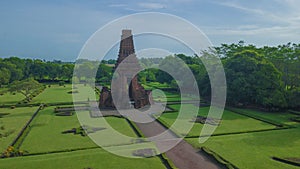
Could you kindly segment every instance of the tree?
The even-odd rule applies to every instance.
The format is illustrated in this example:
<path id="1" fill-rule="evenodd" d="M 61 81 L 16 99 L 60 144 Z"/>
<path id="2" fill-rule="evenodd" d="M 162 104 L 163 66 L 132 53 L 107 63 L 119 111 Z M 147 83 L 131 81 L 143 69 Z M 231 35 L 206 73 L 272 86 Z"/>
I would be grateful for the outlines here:
<path id="1" fill-rule="evenodd" d="M 34 60 L 32 66 L 30 68 L 30 74 L 36 79 L 42 80 L 45 76 L 47 72 L 46 69 L 46 62 L 45 64 L 42 60 L 36 59 L 38 60 Z"/>
<path id="2" fill-rule="evenodd" d="M 0 68 L 0 86 L 4 84 L 8 84 L 10 79 L 11 74 L 9 70 L 5 68 Z"/>
<path id="3" fill-rule="evenodd" d="M 64 64 L 62 67 L 61 78 L 64 79 L 68 79 L 66 80 L 71 81 L 73 74 L 74 64 L 66 63 L 68 64 Z"/>
<path id="4" fill-rule="evenodd" d="M 11 84 L 10 83 L 9 90 L 11 92 L 16 92 L 20 93 L 25 96 L 26 100 L 29 101 L 30 101 L 33 96 L 34 93 L 38 91 L 44 86 L 40 84 L 40 83 L 35 80 L 31 78 L 20 81 L 16 81 Z"/>
<path id="5" fill-rule="evenodd" d="M 6 59 L 2 59 L 4 60 L 0 61 L 0 67 L 6 69 L 5 72 L 7 69 L 10 73 L 10 77 L 9 82 L 12 82 L 13 81 L 22 79 L 23 75 L 23 73 L 21 69 L 17 68 L 17 65 L 16 65 L 12 63 L 8 60 Z"/>
<path id="6" fill-rule="evenodd" d="M 225 62 L 225 68 L 227 80 L 228 94 L 227 92 L 228 101 L 234 104 L 242 103 L 245 104 L 253 104 L 263 106 L 269 109 L 276 107 L 286 107 L 286 101 L 284 95 L 284 88 L 281 79 L 281 74 L 274 66 L 274 65 L 256 52 L 252 50 L 246 50 L 241 52 L 237 53 L 232 57 L 228 58 Z"/>

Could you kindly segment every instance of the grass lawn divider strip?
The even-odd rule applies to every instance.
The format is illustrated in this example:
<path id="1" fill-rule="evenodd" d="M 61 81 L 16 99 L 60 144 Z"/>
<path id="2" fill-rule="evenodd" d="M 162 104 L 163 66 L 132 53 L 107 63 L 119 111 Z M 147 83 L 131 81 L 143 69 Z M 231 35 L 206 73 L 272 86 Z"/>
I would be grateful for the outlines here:
<path id="1" fill-rule="evenodd" d="M 56 106 L 67 105 L 86 104 L 89 102 L 85 101 L 80 101 L 82 102 L 65 102 L 49 103 L 40 103 L 42 102 L 34 103 L 14 104 L 4 104 L 0 105 L 0 108 L 10 108 L 11 106 L 20 107 L 31 107 L 38 106 L 42 104 L 44 104 L 45 107 L 50 106 Z"/>
<path id="2" fill-rule="evenodd" d="M 101 147 L 97 146 L 93 146 L 95 147 L 90 147 L 80 148 L 74 149 L 62 150 L 52 151 L 44 152 L 32 153 L 24 154 L 23 156 L 9 157 L 12 158 L 18 158 L 26 156 L 35 156 L 44 155 L 51 154 L 64 153 L 77 151 L 88 150 L 93 149 L 97 149 L 97 148 L 101 149 Z M 4 158 L 2 158 L 2 159 L 6 159 Z M 1 161 L 1 158 L 0 159 Z"/>
<path id="3" fill-rule="evenodd" d="M 277 130 L 283 130 L 287 129 L 296 128 L 291 126 L 287 126 L 285 127 L 276 128 L 270 129 L 265 129 L 255 130 L 245 131 L 235 132 L 221 133 L 209 135 L 197 136 L 187 136 L 184 138 L 195 138 L 204 137 L 213 136 L 211 137 L 220 136 L 232 135 L 241 134 L 255 133 L 260 132 L 265 132 Z"/>

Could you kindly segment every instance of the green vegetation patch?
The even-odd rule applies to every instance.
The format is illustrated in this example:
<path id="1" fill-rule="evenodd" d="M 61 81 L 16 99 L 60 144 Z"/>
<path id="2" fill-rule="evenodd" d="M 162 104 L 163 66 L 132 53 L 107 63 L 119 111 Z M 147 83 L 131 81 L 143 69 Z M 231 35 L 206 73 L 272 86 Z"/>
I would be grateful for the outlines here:
<path id="1" fill-rule="evenodd" d="M 274 129 L 276 126 L 257 120 L 238 114 L 232 112 L 227 110 L 225 110 L 219 125 L 215 131 L 213 135 L 228 134 L 243 132 L 246 132 L 257 131 L 261 130 Z M 178 111 L 173 113 L 165 113 L 160 116 L 158 120 L 168 127 L 169 127 L 173 124 L 176 119 L 178 115 Z M 189 133 L 185 133 L 179 129 L 175 128 L 176 132 L 180 132 L 177 134 L 185 135 L 187 134 L 188 137 L 195 137 L 199 136 L 202 129 L 204 125 L 200 123 L 195 123 L 193 127 Z M 208 117 L 207 116 L 208 112 L 210 108 L 211 107 L 201 107 L 198 112 L 198 116 Z M 180 105 L 170 105 L 170 107 L 176 110 L 180 109 Z M 184 123 L 192 123 L 192 119 L 185 119 Z M 195 105 L 190 104 L 189 107 L 193 106 Z M 190 112 L 182 112 L 185 113 L 192 113 Z"/>
<path id="2" fill-rule="evenodd" d="M 54 107 L 48 107 L 43 110 L 41 110 L 39 114 L 36 118 L 35 123 L 32 124 L 30 132 L 21 146 L 21 149 L 25 149 L 30 153 L 36 153 L 57 151 L 66 150 L 76 149 L 81 148 L 89 148 L 98 146 L 88 137 L 84 137 L 80 135 L 75 135 L 71 133 L 66 134 L 62 134 L 62 132 L 81 126 L 76 116 L 55 116 L 54 111 Z M 104 127 L 99 125 L 101 121 L 105 120 L 119 132 L 132 137 L 137 137 L 132 129 L 125 119 L 113 117 L 108 117 L 104 118 L 93 118 L 95 124 L 87 124 L 88 126 L 93 127 Z M 131 140 L 121 140 L 117 140 L 117 144 L 128 144 L 132 143 Z M 97 132 L 104 132 L 104 136 L 107 129 L 104 129 L 91 134 L 97 134 Z M 109 146 L 114 144 L 114 142 L 106 142 L 105 145 Z M 83 111 L 79 113 L 84 113 L 88 115 L 88 112 Z"/>
<path id="3" fill-rule="evenodd" d="M 93 169 L 112 168 L 117 168 L 128 169 L 137 168 L 150 169 L 154 168 L 161 169 L 165 168 L 158 157 L 144 158 L 140 158 L 136 159 L 132 158 L 126 158 L 114 155 L 99 148 L 95 148 L 97 149 L 84 150 L 72 152 L 58 153 L 48 154 L 44 155 L 28 156 L 20 157 L 16 158 L 0 159 L 0 168 L 4 168 L 19 169 L 19 168 L 26 169 L 38 168 L 49 169 L 57 168 L 72 169 L 80 169 L 89 168 Z"/>
<path id="4" fill-rule="evenodd" d="M 274 168 L 278 169 L 297 168 L 288 164 L 278 162 L 272 159 L 274 156 L 283 158 L 290 157 L 300 157 L 300 151 L 296 148 L 300 146 L 300 132 L 299 128 L 295 128 L 295 129 L 277 130 L 262 132 L 233 135 L 213 137 L 209 138 L 209 140 L 203 144 L 200 144 L 198 138 L 191 138 L 185 139 L 195 147 L 199 148 L 204 146 L 207 147 L 224 158 L 225 159 L 239 168 Z"/>
<path id="5" fill-rule="evenodd" d="M 71 84 L 67 84 L 63 86 L 55 85 L 51 85 L 51 87 L 47 87 L 44 91 L 36 97 L 35 97 L 31 103 L 54 103 L 73 102 L 72 91 L 73 93 L 74 95 L 78 95 L 76 101 L 85 101 L 92 100 L 91 97 L 89 99 L 89 95 L 93 94 L 94 95 L 95 94 L 95 90 L 91 88 L 91 87 L 87 85 L 85 86 L 81 84 L 80 85 L 76 85 L 76 89 L 74 89 L 72 90 L 72 86 Z"/>
<path id="6" fill-rule="evenodd" d="M 238 112 L 243 113 L 247 115 L 255 117 L 268 121 L 272 123 L 284 124 L 288 125 L 292 125 L 296 124 L 295 122 L 290 119 L 293 118 L 297 117 L 297 115 L 288 113 L 289 112 L 263 112 L 255 110 L 248 109 L 232 108 L 231 109 Z"/>
<path id="7" fill-rule="evenodd" d="M 27 122 L 38 108 L 39 107 L 25 107 L 21 108 L 17 108 L 13 109 L 7 108 L 0 108 L 0 114 L 8 114 L 0 118 L 0 126 L 3 126 L 2 130 L 0 130 L 0 133 L 9 133 L 9 135 L 5 137 L 1 137 L 0 140 L 0 151 L 3 152 L 13 141 L 25 125 Z"/>
<path id="8" fill-rule="evenodd" d="M 21 94 L 16 92 L 12 93 L 9 92 L 5 92 L 3 91 L 8 90 L 3 88 L 2 87 L 0 94 L 0 105 L 12 104 L 16 104 L 26 98 L 24 97 L 26 96 L 24 96 Z"/>

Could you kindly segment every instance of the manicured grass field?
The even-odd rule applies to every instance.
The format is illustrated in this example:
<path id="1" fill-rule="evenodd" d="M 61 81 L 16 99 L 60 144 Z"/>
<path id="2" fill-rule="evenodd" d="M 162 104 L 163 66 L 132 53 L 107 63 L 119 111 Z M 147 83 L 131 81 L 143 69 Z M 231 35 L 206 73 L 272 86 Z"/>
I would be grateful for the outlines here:
<path id="1" fill-rule="evenodd" d="M 137 144 L 131 144 L 137 141 L 137 135 L 125 119 L 116 117 L 94 118 L 89 118 L 89 112 L 85 111 L 77 112 L 77 115 L 69 116 L 54 116 L 54 106 L 41 110 L 35 119 L 31 124 L 30 130 L 24 141 L 21 145 L 20 150 L 28 150 L 29 156 L 14 158 L 0 159 L 0 168 L 46 168 L 44 169 L 61 168 L 83 169 L 89 167 L 94 169 L 103 168 L 166 168 L 158 157 L 139 159 L 125 158 L 106 152 L 104 149 L 114 150 L 124 154 L 131 154 L 137 148 L 155 148 L 153 144 L 148 142 Z M 198 137 L 204 125 L 200 123 L 196 123 L 188 133 L 184 133 L 181 128 L 175 128 L 174 132 L 184 135 L 188 135 L 185 139 L 195 147 L 199 148 L 203 146 L 207 147 L 239 168 L 276 168 L 283 169 L 296 167 L 276 161 L 272 160 L 273 156 L 281 158 L 300 158 L 300 124 L 289 119 L 298 116 L 288 113 L 270 113 L 253 110 L 235 108 L 231 110 L 246 114 L 244 115 L 227 110 L 224 111 L 222 119 L 214 134 L 207 142 L 200 144 Z M 0 126 L 5 125 L 5 131 L 15 131 L 6 138 L 0 138 L 0 151 L 4 151 L 37 109 L 39 107 L 15 108 L 16 109 L 4 108 L 0 108 Z M 48 87 L 39 95 L 33 99 L 32 103 L 60 103 L 73 101 L 72 94 L 67 93 L 72 89 L 71 84 L 67 84 L 66 87 L 52 84 L 50 88 Z M 169 105 L 175 112 L 164 113 L 157 119 L 167 126 L 171 126 L 177 118 L 181 105 L 172 103 L 175 105 Z M 92 137 L 76 135 L 72 133 L 62 134 L 63 131 L 69 130 L 80 127 L 80 123 L 95 128 L 100 128 L 104 129 L 88 135 Z M 82 101 L 93 100 L 94 89 L 89 86 L 77 85 L 77 90 L 80 94 L 76 101 Z M 181 101 L 180 95 L 176 93 L 166 92 L 162 95 L 157 94 L 153 99 L 164 101 Z M 0 96 L 0 104 L 14 104 L 23 99 L 17 95 L 10 95 Z M 190 124 L 192 119 L 189 115 L 196 107 L 192 104 L 183 104 L 188 107 L 181 121 L 180 125 Z M 210 107 L 199 107 L 198 115 L 206 117 Z M 279 128 L 267 122 L 289 125 L 294 128 L 285 129 Z M 165 88 L 164 84 L 152 83 L 145 87 L 154 88 Z M 116 131 L 129 137 L 120 138 L 120 135 L 111 135 Z M 104 147 L 100 148 L 91 140 L 94 139 Z M 182 100 L 193 100 L 193 97 L 185 96 Z M 40 155 L 31 155 L 36 153 L 40 153 Z M 78 116 L 81 121 L 78 121 Z M 263 119 L 258 120 L 253 118 Z"/>
<path id="2" fill-rule="evenodd" d="M 51 87 L 47 87 L 43 92 L 33 99 L 31 103 L 54 103 L 69 102 L 73 102 L 72 93 L 67 93 L 71 91 L 72 91 L 72 85 L 70 84 L 66 84 L 64 88 L 64 86 L 55 85 L 51 85 Z M 91 88 L 89 85 L 85 86 L 81 84 L 79 85 L 77 85 L 77 89 L 73 89 L 73 91 L 77 91 L 82 93 L 74 93 L 74 94 L 79 96 L 77 100 L 75 101 L 87 101 L 89 97 L 85 95 L 89 95 L 88 91 L 92 91 L 94 95 L 94 90 L 90 90 Z"/>
<path id="3" fill-rule="evenodd" d="M 158 82 L 150 82 L 146 83 L 146 85 L 154 88 L 170 88 L 170 86 L 168 84 L 164 83 L 163 84 Z"/>
<path id="4" fill-rule="evenodd" d="M 155 88 L 150 86 L 149 86 L 145 84 L 143 84 L 141 85 L 145 88 L 143 89 L 149 90 L 153 90 Z"/>
<path id="5" fill-rule="evenodd" d="M 233 133 L 240 132 L 255 131 L 259 130 L 272 129 L 276 126 L 257 120 L 241 115 L 232 112 L 227 110 L 225 110 L 223 114 L 222 119 L 220 124 L 215 131 L 214 134 L 220 134 Z M 178 115 L 177 111 L 173 113 L 165 113 L 159 117 L 159 120 L 163 123 L 168 126 L 172 126 Z M 181 128 L 175 128 L 176 131 L 183 135 L 192 136 L 192 137 L 197 136 L 199 136 L 202 129 L 204 125 L 200 123 L 195 123 L 193 127 L 189 133 L 181 133 L 184 132 L 179 129 Z M 210 107 L 200 107 L 199 110 L 198 115 L 206 117 L 208 113 Z M 179 110 L 180 105 L 170 105 L 170 107 L 176 110 Z M 192 123 L 191 120 L 193 119 L 185 119 L 184 123 Z M 190 106 L 195 106 L 191 104 L 187 106 L 191 107 Z M 191 113 L 189 112 L 183 112 L 186 113 Z"/>
<path id="6" fill-rule="evenodd" d="M 1 108 L 0 110 L 0 114 L 7 114 L 9 115 L 5 115 L 1 118 L 0 119 L 0 126 L 2 126 L 3 125 L 5 129 L 1 131 L 0 132 L 13 132 L 8 137 L 4 137 L 0 138 L 0 152 L 3 152 L 12 142 L 16 137 L 23 127 L 31 117 L 33 114 L 38 108 L 39 107 L 25 107 L 23 108 L 17 108 L 13 109 L 7 108 Z"/>
<path id="7" fill-rule="evenodd" d="M 99 148 L 95 148 L 97 149 L 84 150 L 72 152 L 58 153 L 42 155 L 20 157 L 16 158 L 0 159 L 0 168 L 21 169 L 19 168 L 26 169 L 40 168 L 47 169 L 55 169 L 53 168 L 61 169 L 59 168 L 68 169 L 83 169 L 87 168 L 98 169 L 106 168 L 123 169 L 131 169 L 135 168 L 142 169 L 161 169 L 165 168 L 158 157 L 155 157 L 139 159 L 128 158 L 117 156 L 107 152 Z"/>
<path id="8" fill-rule="evenodd" d="M 271 158 L 274 156 L 282 158 L 291 157 L 298 158 L 300 157 L 300 153 L 299 149 L 300 145 L 300 131 L 299 127 L 294 129 L 277 130 L 262 132 L 233 135 L 213 137 L 209 138 L 209 140 L 203 144 L 198 144 L 198 138 L 186 139 L 191 144 L 196 147 L 206 146 L 224 158 L 238 167 L 242 169 L 247 168 L 272 168 L 276 169 L 299 168 L 294 166 L 275 161 Z"/>
<path id="9" fill-rule="evenodd" d="M 182 100 L 193 100 L 196 99 L 191 96 L 183 96 L 181 99 L 181 95 L 176 93 L 169 92 L 163 91 L 163 93 L 159 92 L 157 92 L 154 90 L 152 94 L 153 100 L 157 101 L 161 101 L 166 102 L 164 101 L 173 102 L 178 102 L 176 101 L 180 102 Z"/>
<path id="10" fill-rule="evenodd" d="M 76 115 L 72 116 L 54 116 L 54 107 L 48 107 L 43 110 L 41 110 L 35 122 L 31 125 L 31 129 L 28 135 L 23 143 L 21 147 L 22 150 L 26 150 L 30 153 L 36 153 L 56 151 L 83 148 L 95 147 L 97 146 L 88 136 L 84 137 L 80 135 L 75 135 L 71 133 L 67 134 L 62 134 L 61 132 L 75 128 L 79 127 L 80 125 Z M 120 132 L 130 136 L 135 137 L 136 135 L 125 120 L 121 118 L 111 117 L 104 118 L 98 118 L 92 119 L 98 122 L 102 122 L 100 121 L 106 120 L 115 128 Z M 118 140 L 115 142 L 111 141 L 106 143 L 106 145 L 121 144 L 131 143 L 130 140 Z M 103 127 L 96 124 L 97 125 L 90 124 L 86 124 L 92 127 Z M 105 133 L 106 129 L 97 132 Z M 79 112 L 82 113 L 89 113 L 87 112 Z"/>
<path id="11" fill-rule="evenodd" d="M 13 94 L 9 92 L 4 92 L 4 94 L 2 95 L 0 95 L 0 105 L 9 104 L 15 104 L 21 101 L 26 97 L 22 95 L 23 94 L 17 93 Z M 5 88 L 1 88 L 0 93 L 3 93 L 1 92 L 8 90 Z"/>
<path id="12" fill-rule="evenodd" d="M 33 99 L 31 102 L 32 103 L 48 103 L 65 102 L 72 102 L 72 94 L 67 93 L 72 90 L 72 86 L 69 84 L 68 84 L 64 86 L 55 85 L 51 85 L 51 87 L 47 87 L 44 91 L 34 98 Z"/>
<path id="13" fill-rule="evenodd" d="M 234 108 L 232 109 L 238 112 L 241 112 L 251 116 L 262 118 L 268 120 L 279 123 L 284 124 L 293 125 L 298 123 L 290 120 L 290 119 L 294 117 L 297 117 L 297 115 L 288 113 L 289 112 L 263 112 L 255 110 L 245 109 Z"/>

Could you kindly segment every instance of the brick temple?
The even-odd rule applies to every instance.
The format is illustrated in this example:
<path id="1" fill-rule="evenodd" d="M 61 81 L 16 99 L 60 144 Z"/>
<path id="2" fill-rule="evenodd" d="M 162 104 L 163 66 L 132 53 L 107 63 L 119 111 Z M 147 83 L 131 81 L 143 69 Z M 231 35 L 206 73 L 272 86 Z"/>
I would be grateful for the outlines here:
<path id="1" fill-rule="evenodd" d="M 149 105 L 151 100 L 150 91 L 144 89 L 142 85 L 138 81 L 136 74 L 141 70 L 138 60 L 135 54 L 135 52 L 132 33 L 131 30 L 122 30 L 120 46 L 117 62 L 114 68 L 114 74 L 116 75 L 113 80 L 111 87 L 112 91 L 106 87 L 103 87 L 100 96 L 99 107 L 102 108 L 124 108 L 124 109 L 132 107 L 137 108 L 141 108 L 147 105 Z"/>

